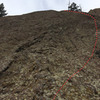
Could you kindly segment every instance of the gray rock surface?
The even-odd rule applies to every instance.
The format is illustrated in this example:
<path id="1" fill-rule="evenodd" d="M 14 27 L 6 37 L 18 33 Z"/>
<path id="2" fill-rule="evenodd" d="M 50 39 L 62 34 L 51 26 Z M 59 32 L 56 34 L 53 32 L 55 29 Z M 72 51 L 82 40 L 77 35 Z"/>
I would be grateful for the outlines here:
<path id="1" fill-rule="evenodd" d="M 50 11 L 44 11 L 40 12 L 36 12 L 24 15 L 18 16 L 11 16 L 0 18 L 0 100 L 53 100 L 55 94 L 68 79 L 75 73 L 84 66 L 84 65 L 90 57 L 92 53 L 96 38 L 95 33 L 96 30 L 94 20 L 88 16 L 77 13 L 61 11 L 62 12 Z M 90 59 L 88 64 L 80 71 L 68 81 L 58 93 L 55 100 L 100 100 L 100 59 L 99 55 L 100 47 L 100 34 L 98 31 L 98 41 L 94 53 L 93 57 Z M 97 21 L 97 25 L 99 26 L 100 21 L 100 17 L 95 17 Z M 100 26 L 97 30 L 100 31 Z"/>

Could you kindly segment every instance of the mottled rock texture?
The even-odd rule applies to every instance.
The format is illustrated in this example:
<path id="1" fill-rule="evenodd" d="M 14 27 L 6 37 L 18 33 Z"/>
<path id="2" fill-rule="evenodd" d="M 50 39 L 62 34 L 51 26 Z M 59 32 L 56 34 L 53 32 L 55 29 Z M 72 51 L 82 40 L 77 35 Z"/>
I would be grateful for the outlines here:
<path id="1" fill-rule="evenodd" d="M 9 16 L 0 18 L 0 100 L 53 100 L 55 94 L 68 79 L 76 72 L 81 69 L 90 57 L 92 53 L 96 38 L 96 31 L 95 24 L 93 19 L 87 15 L 76 13 L 63 11 L 59 12 L 53 11 L 43 11 L 39 12 L 36 12 L 18 16 Z M 93 56 L 85 67 L 68 81 L 58 93 L 55 100 L 100 100 L 100 36 L 98 31 L 98 39 Z M 98 30 L 100 32 L 100 16 L 95 16 L 97 22 Z"/>

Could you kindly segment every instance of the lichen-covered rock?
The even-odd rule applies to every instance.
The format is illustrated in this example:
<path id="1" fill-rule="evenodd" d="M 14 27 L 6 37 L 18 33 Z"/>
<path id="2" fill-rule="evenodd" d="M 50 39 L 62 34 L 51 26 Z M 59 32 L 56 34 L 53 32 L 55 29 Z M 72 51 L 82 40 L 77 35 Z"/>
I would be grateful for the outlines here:
<path id="1" fill-rule="evenodd" d="M 54 96 L 57 95 L 55 100 L 100 100 L 100 59 L 98 55 L 97 57 L 98 52 L 96 51 L 100 50 L 100 39 L 98 39 L 94 54 L 86 66 L 84 65 L 87 61 L 91 55 L 96 40 L 95 35 L 95 27 L 94 20 L 88 16 L 83 15 L 78 13 L 69 12 L 61 11 L 63 12 L 49 11 L 43 11 L 41 12 L 37 12 L 25 15 L 17 16 L 8 16 L 0 19 L 0 26 L 3 28 L 0 28 L 0 100 L 53 100 Z M 76 72 L 84 66 L 84 68 L 76 74 L 70 80 L 69 78 Z M 100 21 L 99 16 L 97 18 L 97 25 Z M 62 88 L 58 93 L 56 92 L 62 87 Z M 67 83 L 64 85 L 65 81 Z M 97 28 L 100 30 L 100 27 Z"/>

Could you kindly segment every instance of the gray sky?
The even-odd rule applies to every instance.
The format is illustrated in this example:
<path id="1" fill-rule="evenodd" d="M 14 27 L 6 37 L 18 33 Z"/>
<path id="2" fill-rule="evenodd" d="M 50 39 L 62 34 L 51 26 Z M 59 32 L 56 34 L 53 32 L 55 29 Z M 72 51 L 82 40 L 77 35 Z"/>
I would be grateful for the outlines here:
<path id="1" fill-rule="evenodd" d="M 8 15 L 19 15 L 28 13 L 36 11 L 51 10 L 61 11 L 62 10 L 68 10 L 68 6 L 69 0 L 0 0 L 0 4 L 3 3 L 4 3 L 5 9 L 6 10 L 7 10 Z M 81 5 L 82 9 L 84 12 L 88 12 L 90 9 L 99 8 L 100 8 L 100 0 L 70 0 L 71 3 L 74 2 L 78 5 Z"/>

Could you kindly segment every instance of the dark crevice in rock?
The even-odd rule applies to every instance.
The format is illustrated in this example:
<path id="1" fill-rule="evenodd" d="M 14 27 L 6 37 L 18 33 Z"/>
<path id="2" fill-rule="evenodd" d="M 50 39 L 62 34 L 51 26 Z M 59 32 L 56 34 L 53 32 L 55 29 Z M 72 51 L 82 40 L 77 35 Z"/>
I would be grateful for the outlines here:
<path id="1" fill-rule="evenodd" d="M 70 80 L 69 78 L 68 82 L 72 82 L 71 78 Z"/>
<path id="2" fill-rule="evenodd" d="M 10 62 L 7 67 L 6 67 L 0 72 L 0 76 L 1 75 L 8 70 L 14 61 L 14 60 Z"/>
<path id="3" fill-rule="evenodd" d="M 3 88 L 13 87 L 12 86 L 16 84 L 14 83 L 8 83 L 5 85 L 3 85 Z"/>
<path id="4" fill-rule="evenodd" d="M 78 50 L 77 46 L 76 45 L 71 38 L 70 34 L 69 36 L 68 34 L 69 40 L 72 44 L 76 51 L 77 50 Z"/>
<path id="5" fill-rule="evenodd" d="M 15 52 L 20 52 L 24 50 L 32 45 L 33 45 L 38 42 L 40 42 L 38 39 L 37 41 L 31 42 L 24 44 L 18 48 Z"/>
<path id="6" fill-rule="evenodd" d="M 100 59 L 100 50 L 99 50 L 95 52 L 96 56 L 97 54 Z"/>
<path id="7" fill-rule="evenodd" d="M 47 32 L 44 32 L 43 35 L 40 36 L 36 38 L 31 42 L 29 42 L 25 44 L 24 44 L 18 48 L 15 52 L 20 52 L 24 50 L 29 47 L 30 47 L 35 44 L 41 41 L 44 37 Z"/>

